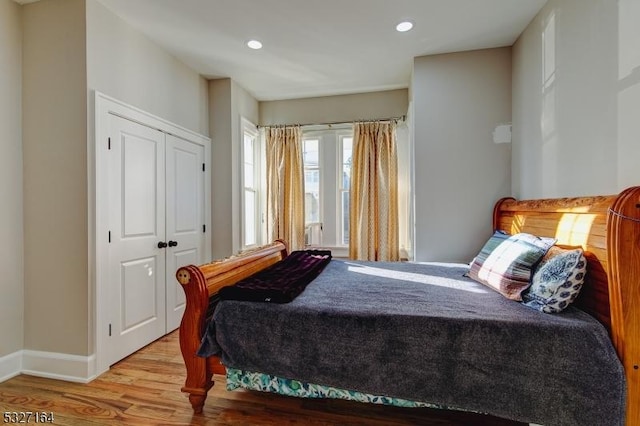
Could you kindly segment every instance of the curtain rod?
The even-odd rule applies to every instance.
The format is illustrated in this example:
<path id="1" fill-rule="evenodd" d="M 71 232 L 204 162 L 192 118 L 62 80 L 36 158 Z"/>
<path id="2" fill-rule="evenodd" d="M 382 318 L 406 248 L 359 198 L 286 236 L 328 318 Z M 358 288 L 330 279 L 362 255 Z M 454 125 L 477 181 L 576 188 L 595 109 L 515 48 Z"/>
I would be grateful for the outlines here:
<path id="1" fill-rule="evenodd" d="M 362 119 L 350 121 L 338 121 L 317 123 L 291 124 L 279 124 L 257 125 L 256 128 L 277 127 L 285 127 L 298 126 L 302 127 L 315 126 L 327 126 L 338 125 L 351 124 L 361 122 L 374 122 L 378 121 L 385 122 L 392 122 L 390 121 L 398 122 L 406 120 L 406 114 L 398 117 L 393 117 L 374 119 L 368 119 L 364 120 Z"/>

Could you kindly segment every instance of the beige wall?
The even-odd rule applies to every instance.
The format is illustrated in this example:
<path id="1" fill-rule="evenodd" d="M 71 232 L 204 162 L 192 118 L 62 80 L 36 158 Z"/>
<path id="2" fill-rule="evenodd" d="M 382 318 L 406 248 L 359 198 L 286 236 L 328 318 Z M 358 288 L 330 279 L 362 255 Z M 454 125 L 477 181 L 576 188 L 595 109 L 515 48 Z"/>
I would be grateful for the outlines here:
<path id="1" fill-rule="evenodd" d="M 87 123 L 85 23 L 85 4 L 83 0 L 45 0 L 23 6 L 23 145 L 24 152 L 25 304 L 24 349 L 83 355 L 88 354 L 88 279 L 87 228 Z"/>
<path id="2" fill-rule="evenodd" d="M 101 3 L 96 0 L 86 0 L 86 16 L 87 30 L 86 39 L 87 63 L 86 68 L 88 109 L 87 113 L 89 125 L 87 139 L 90 145 L 94 143 L 94 92 L 97 91 L 190 130 L 205 135 L 209 135 L 208 97 L 208 82 L 196 72 L 159 47 L 144 35 L 135 30 Z M 93 153 L 90 149 L 89 162 L 89 193 L 93 194 Z M 92 208 L 95 201 L 92 197 L 89 204 L 89 232 L 93 232 L 95 214 Z M 93 323 L 89 328 L 89 338 L 90 354 L 93 350 L 94 336 Z M 89 300 L 90 314 L 88 319 L 93 320 L 93 293 Z M 93 235 L 88 235 L 89 249 L 93 255 Z"/>
<path id="3" fill-rule="evenodd" d="M 616 193 L 628 186 L 640 184 L 640 139 L 640 27 L 640 3 L 636 0 L 588 0 L 550 0 L 521 36 L 513 48 L 513 157 L 512 161 L 513 195 L 522 198 L 571 196 Z"/>
<path id="4" fill-rule="evenodd" d="M 260 124 L 264 125 L 273 124 L 311 124 L 327 122 L 347 122 L 364 119 L 372 119 L 403 116 L 407 113 L 408 103 L 408 89 L 403 89 L 386 91 L 356 94 L 273 101 L 264 101 L 259 103 L 260 113 Z"/>
<path id="5" fill-rule="evenodd" d="M 0 268 L 3 272 L 0 277 L 0 358 L 23 348 L 23 308 L 24 304 L 23 247 L 23 185 L 22 168 L 23 164 L 21 119 L 22 115 L 22 97 L 21 93 L 22 79 L 22 55 L 21 10 L 19 5 L 10 0 L 1 0 L 0 5 L 0 71 L 0 137 L 0 199 L 3 203 L 0 212 Z"/>
<path id="6" fill-rule="evenodd" d="M 232 112 L 231 108 L 232 100 L 232 81 L 228 78 L 209 81 L 209 88 L 210 136 L 212 140 L 211 200 L 212 204 L 212 258 L 219 258 L 225 257 L 234 253 L 233 246 L 233 234 L 234 218 L 232 212 L 232 187 L 231 183 L 233 170 L 232 159 Z"/>
<path id="7" fill-rule="evenodd" d="M 205 135 L 209 135 L 208 94 L 207 80 L 166 52 L 142 34 L 138 32 L 96 0 L 87 0 L 87 79 L 89 91 L 96 90 L 193 131 Z"/>
<path id="8" fill-rule="evenodd" d="M 23 6 L 24 151 L 25 293 L 24 349 L 88 356 L 94 351 L 93 298 L 91 287 L 92 202 L 92 152 L 87 148 L 93 145 L 93 90 L 99 91 L 196 132 L 208 134 L 208 86 L 205 79 L 135 31 L 95 0 L 44 0 Z"/>
<path id="9" fill-rule="evenodd" d="M 240 237 L 241 220 L 240 215 L 240 145 L 242 141 L 241 124 L 242 116 L 253 123 L 258 123 L 258 101 L 234 81 L 230 79 L 217 79 L 209 81 L 209 95 L 210 131 L 212 142 L 212 258 L 219 258 L 225 257 L 238 252 L 241 246 Z"/>
<path id="10" fill-rule="evenodd" d="M 492 135 L 495 125 L 511 122 L 511 48 L 499 48 L 414 58 L 412 87 L 414 136 L 414 162 L 415 261 L 450 261 L 469 262 L 492 232 L 492 209 L 495 201 L 510 194 L 510 144 L 494 144 Z"/>

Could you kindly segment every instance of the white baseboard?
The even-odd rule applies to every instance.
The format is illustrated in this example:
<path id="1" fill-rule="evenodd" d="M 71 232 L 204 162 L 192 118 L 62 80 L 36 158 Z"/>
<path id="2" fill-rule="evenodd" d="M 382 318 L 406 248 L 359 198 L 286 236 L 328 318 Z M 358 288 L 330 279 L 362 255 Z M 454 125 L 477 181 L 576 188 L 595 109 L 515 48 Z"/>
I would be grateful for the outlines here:
<path id="1" fill-rule="evenodd" d="M 22 350 L 1 358 L 0 359 L 0 382 L 7 380 L 19 374 L 23 374 L 73 382 L 88 383 L 96 377 L 96 366 L 95 355 L 86 356 L 27 350 Z"/>
<path id="2" fill-rule="evenodd" d="M 0 357 L 0 383 L 18 375 L 22 369 L 22 351 L 17 351 L 10 354 Z"/>

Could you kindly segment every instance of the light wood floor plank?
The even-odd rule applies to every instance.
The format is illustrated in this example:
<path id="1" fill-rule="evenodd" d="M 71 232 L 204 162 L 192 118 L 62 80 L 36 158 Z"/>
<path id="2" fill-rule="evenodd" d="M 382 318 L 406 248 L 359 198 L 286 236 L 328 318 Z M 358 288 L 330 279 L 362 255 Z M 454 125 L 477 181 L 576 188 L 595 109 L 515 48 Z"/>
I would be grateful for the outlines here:
<path id="1" fill-rule="evenodd" d="M 162 338 L 115 365 L 109 371 L 88 384 L 72 383 L 23 375 L 18 376 L 0 384 L 0 411 L 23 411 L 54 412 L 55 425 L 84 426 L 119 424 L 147 426 L 151 425 L 240 426 L 254 425 L 275 426 L 377 426 L 410 425 L 441 426 L 514 426 L 523 424 L 488 416 L 428 409 L 405 409 L 337 400 L 313 400 L 293 398 L 258 392 L 240 391 L 226 392 L 224 376 L 214 376 L 216 384 L 210 392 L 202 415 L 194 415 L 186 395 L 179 392 L 185 378 L 185 370 L 179 350 L 178 333 L 174 332 Z"/>

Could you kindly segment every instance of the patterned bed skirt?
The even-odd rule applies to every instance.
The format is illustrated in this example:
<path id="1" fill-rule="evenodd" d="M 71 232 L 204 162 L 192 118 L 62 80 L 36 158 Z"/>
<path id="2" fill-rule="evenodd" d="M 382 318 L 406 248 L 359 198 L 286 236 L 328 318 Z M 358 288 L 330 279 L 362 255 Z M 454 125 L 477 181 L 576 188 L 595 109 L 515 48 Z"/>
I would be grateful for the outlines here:
<path id="1" fill-rule="evenodd" d="M 414 408 L 427 408 L 448 409 L 450 408 L 440 405 L 384 396 L 373 395 L 361 392 L 302 382 L 297 380 L 283 378 L 265 374 L 247 371 L 226 367 L 227 390 L 231 391 L 240 388 L 251 390 L 275 393 L 282 395 L 304 398 L 328 398 L 348 400 L 369 403 Z"/>

